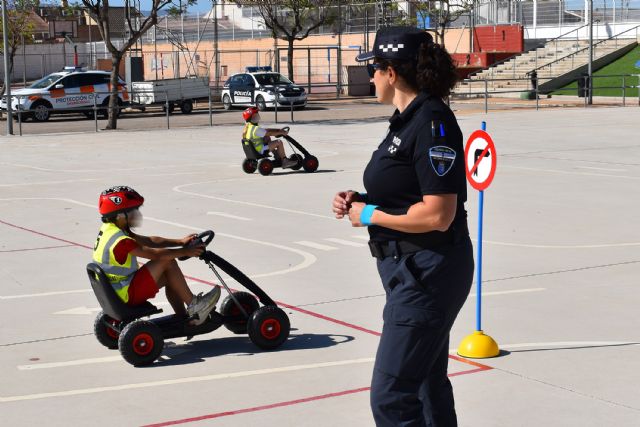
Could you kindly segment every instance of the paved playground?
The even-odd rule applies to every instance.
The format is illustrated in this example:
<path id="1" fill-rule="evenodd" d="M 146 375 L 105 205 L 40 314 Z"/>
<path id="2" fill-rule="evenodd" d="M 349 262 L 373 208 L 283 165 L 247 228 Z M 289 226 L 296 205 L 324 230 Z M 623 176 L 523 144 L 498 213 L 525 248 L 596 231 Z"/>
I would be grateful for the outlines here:
<path id="1" fill-rule="evenodd" d="M 316 174 L 277 170 L 269 178 L 241 172 L 240 125 L 161 130 L 42 135 L 0 139 L 0 409 L 3 426 L 96 426 L 373 426 L 368 404 L 368 387 L 381 324 L 383 290 L 367 245 L 366 231 L 333 218 L 329 205 L 336 190 L 362 188 L 362 171 L 386 129 L 386 122 L 376 119 L 293 124 L 291 134 L 321 160 Z M 459 341 L 475 329 L 475 286 L 452 331 L 450 369 L 460 425 L 476 427 L 515 426 L 639 426 L 640 323 L 638 319 L 640 259 L 639 187 L 640 183 L 640 108 L 593 108 L 460 114 L 459 119 L 465 138 L 485 120 L 498 152 L 497 175 L 484 197 L 483 328 L 503 349 L 501 357 L 469 361 L 454 355 Z M 276 352 L 259 351 L 245 335 L 235 335 L 223 328 L 191 339 L 168 339 L 162 359 L 147 368 L 133 368 L 116 352 L 102 347 L 93 336 L 93 321 L 99 309 L 85 272 L 100 223 L 96 208 L 99 191 L 116 184 L 130 185 L 145 196 L 143 233 L 177 237 L 211 228 L 217 232 L 211 249 L 240 268 L 270 294 L 290 316 L 291 338 Z M 206 291 L 217 280 L 199 259 L 180 263 L 193 290 Z M 475 243 L 478 193 L 469 187 L 469 225 Z M 156 301 L 167 313 L 171 310 L 160 293 Z"/>

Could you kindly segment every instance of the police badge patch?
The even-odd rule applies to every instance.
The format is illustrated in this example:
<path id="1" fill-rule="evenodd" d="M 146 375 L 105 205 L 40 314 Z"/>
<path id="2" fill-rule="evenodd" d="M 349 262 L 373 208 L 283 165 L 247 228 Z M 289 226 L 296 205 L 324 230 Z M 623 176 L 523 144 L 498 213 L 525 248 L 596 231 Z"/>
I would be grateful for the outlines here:
<path id="1" fill-rule="evenodd" d="M 431 164 L 434 170 L 438 176 L 443 176 L 448 173 L 451 169 L 454 163 L 456 156 L 456 152 L 452 149 L 448 147 L 444 146 L 436 146 L 429 149 L 429 156 Z"/>

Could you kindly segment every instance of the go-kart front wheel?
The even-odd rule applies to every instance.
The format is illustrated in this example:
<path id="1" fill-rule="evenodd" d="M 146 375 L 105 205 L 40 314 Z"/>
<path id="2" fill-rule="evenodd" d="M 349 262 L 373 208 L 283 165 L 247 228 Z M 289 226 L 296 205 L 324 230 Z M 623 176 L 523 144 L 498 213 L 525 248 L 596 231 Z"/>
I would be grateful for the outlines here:
<path id="1" fill-rule="evenodd" d="M 319 163 L 318 159 L 314 156 L 310 156 L 306 158 L 305 158 L 303 162 L 303 167 L 306 172 L 314 172 L 318 169 Z"/>
<path id="2" fill-rule="evenodd" d="M 259 171 L 261 175 L 266 176 L 272 173 L 274 166 L 273 162 L 269 159 L 265 158 L 259 161 L 258 166 Z"/>
<path id="3" fill-rule="evenodd" d="M 289 336 L 290 328 L 290 323 L 288 317 L 284 311 L 275 306 L 264 306 L 255 311 L 251 316 L 247 327 L 249 336 L 252 342 L 257 346 L 266 350 L 271 350 L 276 348 L 283 344 Z"/>
<path id="4" fill-rule="evenodd" d="M 297 154 L 293 154 L 288 158 L 292 161 L 296 161 L 296 165 L 291 167 L 291 169 L 295 170 L 299 170 L 303 165 L 303 163 L 304 159 L 303 159 L 302 155 L 295 153 Z"/>
<path id="5" fill-rule="evenodd" d="M 242 164 L 242 168 L 245 173 L 250 174 L 251 174 L 255 172 L 258 166 L 258 162 L 255 160 L 245 158 Z"/>
<path id="6" fill-rule="evenodd" d="M 119 338 L 118 343 L 121 355 L 127 362 L 134 366 L 146 366 L 151 364 L 159 357 L 163 350 L 164 344 L 162 333 L 159 327 L 151 322 L 143 320 L 135 320 L 127 325 L 122 331 Z"/>
<path id="7" fill-rule="evenodd" d="M 119 321 L 113 319 L 101 311 L 97 316 L 94 322 L 94 333 L 98 341 L 104 346 L 110 349 L 118 349 L 118 342 L 119 334 L 115 330 L 108 326 L 109 324 L 115 326 L 119 324 Z"/>
<path id="8" fill-rule="evenodd" d="M 233 293 L 238 302 L 251 318 L 252 313 L 259 308 L 259 304 L 255 297 L 251 294 L 246 292 L 239 291 Z M 220 307 L 220 313 L 224 316 L 240 316 L 243 314 L 236 303 L 231 296 L 227 296 L 223 301 Z M 247 333 L 247 325 L 248 319 L 241 319 L 239 320 L 225 322 L 224 325 L 228 330 L 236 334 L 243 334 Z"/>

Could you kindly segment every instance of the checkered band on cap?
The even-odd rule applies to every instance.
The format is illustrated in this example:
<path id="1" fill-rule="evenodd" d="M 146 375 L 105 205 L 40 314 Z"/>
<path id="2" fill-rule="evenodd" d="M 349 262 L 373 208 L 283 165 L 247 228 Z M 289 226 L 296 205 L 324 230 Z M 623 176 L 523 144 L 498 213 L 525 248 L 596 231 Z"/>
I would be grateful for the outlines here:
<path id="1" fill-rule="evenodd" d="M 404 44 L 401 43 L 396 45 L 392 44 L 382 45 L 384 44 L 379 45 L 379 49 L 383 52 L 397 52 L 401 49 L 404 48 Z"/>

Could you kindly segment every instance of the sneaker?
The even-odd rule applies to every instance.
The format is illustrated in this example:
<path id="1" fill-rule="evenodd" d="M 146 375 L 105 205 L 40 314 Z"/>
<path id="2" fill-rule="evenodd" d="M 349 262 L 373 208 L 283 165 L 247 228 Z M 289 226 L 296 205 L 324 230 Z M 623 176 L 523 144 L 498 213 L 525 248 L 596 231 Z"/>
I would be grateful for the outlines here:
<path id="1" fill-rule="evenodd" d="M 187 307 L 187 311 L 190 316 L 198 315 L 198 319 L 194 319 L 193 325 L 200 325 L 206 320 L 210 312 L 214 309 L 216 304 L 220 297 L 221 293 L 220 286 L 215 286 L 212 290 L 204 295 L 201 293 L 195 296 L 192 301 Z"/>
<path id="2" fill-rule="evenodd" d="M 282 160 L 282 167 L 285 168 L 291 168 L 297 165 L 297 161 L 285 158 L 285 159 Z"/>

